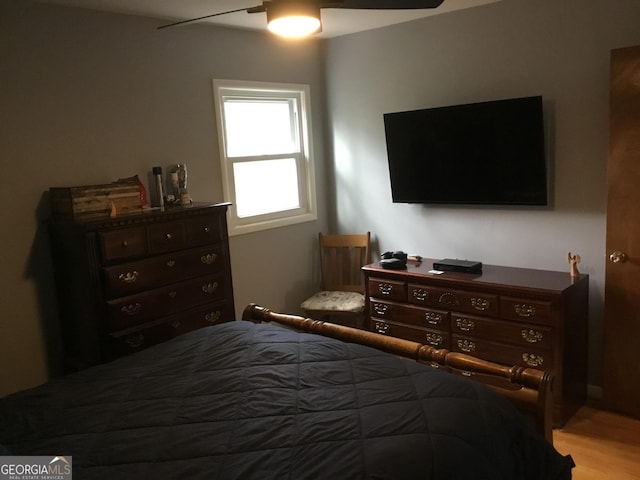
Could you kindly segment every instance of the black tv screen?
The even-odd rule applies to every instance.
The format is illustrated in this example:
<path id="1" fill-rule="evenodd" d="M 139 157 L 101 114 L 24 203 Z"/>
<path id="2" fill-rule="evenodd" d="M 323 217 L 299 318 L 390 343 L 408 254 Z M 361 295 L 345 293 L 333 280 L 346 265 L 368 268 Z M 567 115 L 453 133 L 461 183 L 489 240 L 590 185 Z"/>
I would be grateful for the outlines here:
<path id="1" fill-rule="evenodd" d="M 547 205 L 547 163 L 545 157 L 542 96 L 528 97 L 383 114 L 393 203 L 405 203 L 512 205 Z"/>

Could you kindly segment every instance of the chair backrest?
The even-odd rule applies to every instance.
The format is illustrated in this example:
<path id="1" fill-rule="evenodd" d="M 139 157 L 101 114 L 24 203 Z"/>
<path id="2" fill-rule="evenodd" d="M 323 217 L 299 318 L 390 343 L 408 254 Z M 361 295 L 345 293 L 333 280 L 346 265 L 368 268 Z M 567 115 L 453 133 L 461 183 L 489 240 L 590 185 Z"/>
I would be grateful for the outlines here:
<path id="1" fill-rule="evenodd" d="M 364 293 L 363 275 L 360 268 L 369 262 L 370 232 L 363 234 L 329 235 L 319 233 L 319 242 L 322 284 L 322 291 L 351 291 Z"/>

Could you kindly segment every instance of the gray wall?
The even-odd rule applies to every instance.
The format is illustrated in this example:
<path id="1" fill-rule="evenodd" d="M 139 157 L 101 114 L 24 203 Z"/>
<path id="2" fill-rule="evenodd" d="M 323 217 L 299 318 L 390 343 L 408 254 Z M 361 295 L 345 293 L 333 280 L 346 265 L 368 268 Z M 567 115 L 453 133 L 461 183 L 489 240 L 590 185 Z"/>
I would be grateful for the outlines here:
<path id="1" fill-rule="evenodd" d="M 332 227 L 347 232 L 371 230 L 378 250 L 401 249 L 427 256 L 477 259 L 489 263 L 566 271 L 567 251 L 582 254 L 581 271 L 591 274 L 589 382 L 600 384 L 603 306 L 609 50 L 640 43 L 640 4 L 635 0 L 510 0 L 324 42 L 284 43 L 262 33 L 198 26 L 157 32 L 155 20 L 34 4 L 24 0 L 0 0 L 0 198 L 4 207 L 0 240 L 0 395 L 43 382 L 59 349 L 56 306 L 50 256 L 43 224 L 49 217 L 46 191 L 49 187 L 102 183 L 137 173 L 145 178 L 152 166 L 185 162 L 189 168 L 190 191 L 196 200 L 222 201 L 211 85 L 214 77 L 311 84 L 320 220 L 230 239 L 237 311 L 252 300 L 278 310 L 297 312 L 299 302 L 316 287 L 317 273 L 313 260 L 317 232 Z M 554 164 L 554 206 L 548 210 L 412 206 L 391 203 L 382 119 L 385 112 L 449 104 L 539 94 L 544 95 L 549 155 Z M 326 86 L 330 129 L 324 127 Z"/>
<path id="2" fill-rule="evenodd" d="M 372 230 L 381 251 L 399 249 L 433 258 L 467 258 L 490 264 L 568 271 L 566 256 L 569 251 L 582 255 L 581 272 L 590 274 L 589 383 L 600 385 L 601 371 L 606 219 L 606 164 L 608 152 L 608 112 L 609 50 L 640 43 L 640 3 L 633 0 L 537 0 L 504 0 L 497 3 L 368 32 L 332 39 L 327 46 L 327 87 L 335 166 L 336 222 L 342 230 Z M 540 94 L 544 99 L 548 156 L 554 166 L 553 206 L 548 209 L 439 207 L 391 203 L 382 115 L 387 112 Z"/>
<path id="3" fill-rule="evenodd" d="M 161 21 L 68 8 L 40 5 L 24 0 L 0 0 L 0 145 L 2 220 L 0 243 L 0 307 L 0 395 L 43 382 L 59 351 L 59 331 L 51 263 L 44 224 L 50 216 L 46 193 L 49 187 L 98 184 L 137 174 L 145 180 L 152 166 L 186 163 L 189 173 L 189 189 L 195 201 L 223 201 L 212 91 L 212 78 L 224 78 L 309 84 L 311 88 L 320 220 L 230 239 L 237 313 L 251 300 L 281 311 L 297 311 L 300 302 L 317 287 L 313 261 L 318 230 L 326 230 L 326 161 L 323 147 L 324 99 L 324 75 L 321 44 L 317 41 L 300 43 L 282 42 L 264 33 L 200 26 L 157 31 Z"/>

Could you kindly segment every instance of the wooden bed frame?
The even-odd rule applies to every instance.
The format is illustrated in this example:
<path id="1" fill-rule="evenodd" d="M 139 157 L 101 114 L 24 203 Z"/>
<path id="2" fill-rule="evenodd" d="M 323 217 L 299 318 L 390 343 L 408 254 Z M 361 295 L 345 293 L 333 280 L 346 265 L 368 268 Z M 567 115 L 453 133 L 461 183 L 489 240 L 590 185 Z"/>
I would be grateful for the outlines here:
<path id="1" fill-rule="evenodd" d="M 449 351 L 445 349 L 437 349 L 431 346 L 354 328 L 289 314 L 276 313 L 255 304 L 249 304 L 244 310 L 242 319 L 256 323 L 276 323 L 300 331 L 318 334 L 348 342 L 366 345 L 395 355 L 471 377 L 476 377 L 512 401 L 525 418 L 548 442 L 552 444 L 552 372 L 517 366 L 506 366 L 482 360 L 469 355 Z"/>

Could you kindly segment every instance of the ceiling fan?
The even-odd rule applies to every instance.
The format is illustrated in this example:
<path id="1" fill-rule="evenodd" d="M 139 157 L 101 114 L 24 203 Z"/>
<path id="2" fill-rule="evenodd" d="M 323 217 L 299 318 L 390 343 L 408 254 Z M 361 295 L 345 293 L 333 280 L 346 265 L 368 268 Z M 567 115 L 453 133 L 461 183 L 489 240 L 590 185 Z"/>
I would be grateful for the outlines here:
<path id="1" fill-rule="evenodd" d="M 255 13 L 266 13 L 268 29 L 274 33 L 288 37 L 302 37 L 321 31 L 320 9 L 328 8 L 383 10 L 429 9 L 438 7 L 445 0 L 309 0 L 264 0 L 261 5 L 221 12 L 163 25 L 157 28 L 160 29 L 197 22 L 209 18 L 244 11 L 250 14 Z"/>

